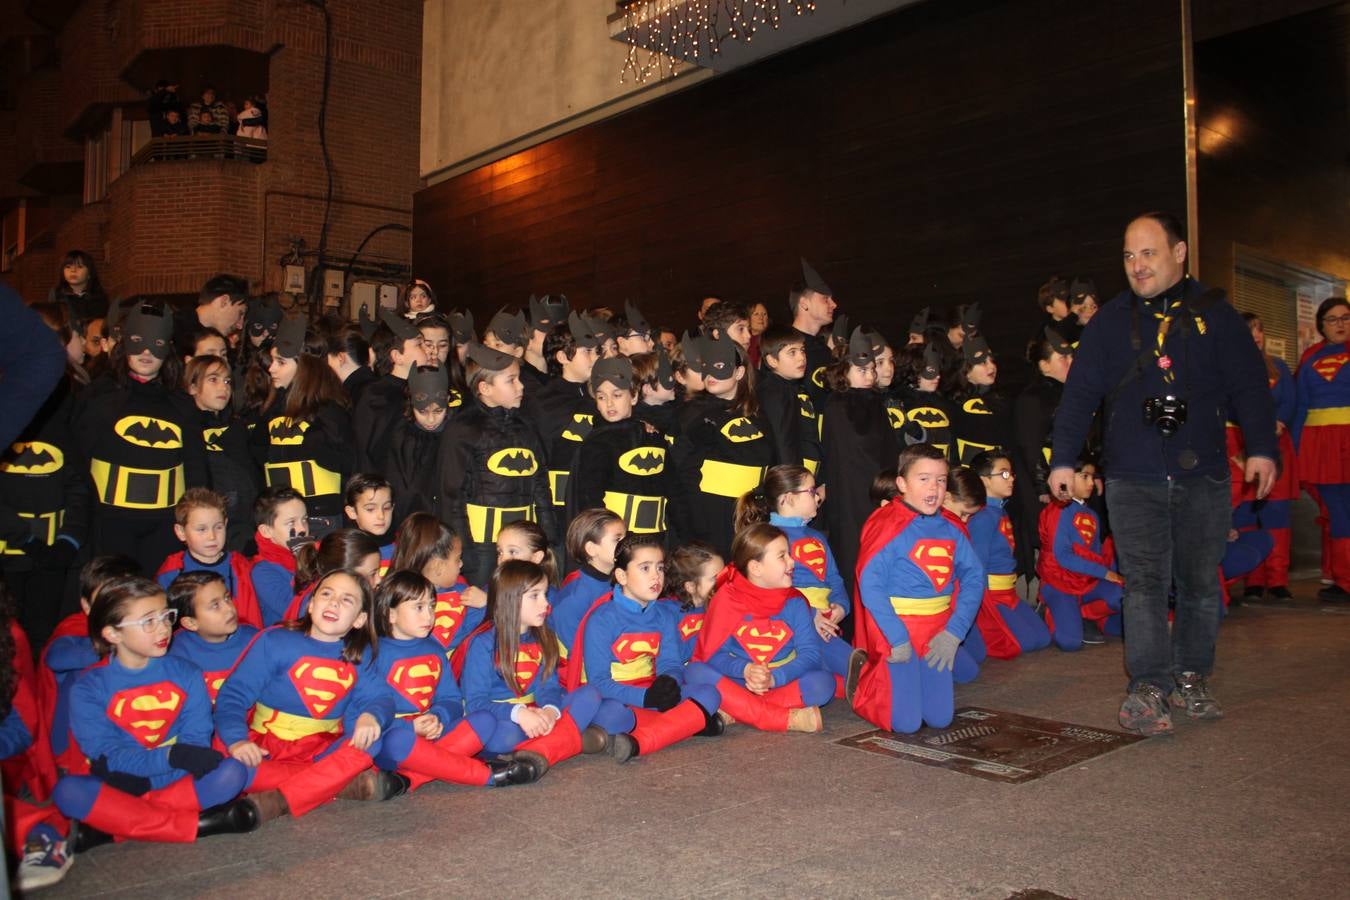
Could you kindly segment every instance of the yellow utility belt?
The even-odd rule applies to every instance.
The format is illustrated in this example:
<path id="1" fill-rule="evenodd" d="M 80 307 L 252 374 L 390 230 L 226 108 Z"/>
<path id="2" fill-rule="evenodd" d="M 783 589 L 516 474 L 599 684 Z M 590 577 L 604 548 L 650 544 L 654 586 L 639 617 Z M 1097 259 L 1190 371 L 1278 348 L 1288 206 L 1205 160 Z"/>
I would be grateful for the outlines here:
<path id="1" fill-rule="evenodd" d="M 744 465 L 705 459 L 701 468 L 700 492 L 736 499 L 758 487 L 761 483 L 765 473 L 765 467 Z"/>
<path id="2" fill-rule="evenodd" d="M 535 694 L 531 692 L 522 696 L 499 700 L 494 700 L 495 703 L 503 703 L 517 705 L 534 703 Z"/>
<path id="3" fill-rule="evenodd" d="M 259 702 L 255 704 L 250 729 L 261 734 L 271 734 L 283 740 L 293 741 L 319 733 L 341 733 L 342 723 L 340 719 L 319 719 L 287 713 Z"/>
<path id="4" fill-rule="evenodd" d="M 653 656 L 645 655 L 626 663 L 611 662 L 610 669 L 611 678 L 616 682 L 623 684 L 655 678 L 655 660 Z"/>
<path id="5" fill-rule="evenodd" d="M 340 494 L 342 490 L 342 482 L 340 473 L 325 469 L 310 459 L 291 462 L 269 463 L 265 465 L 266 482 L 269 487 L 291 487 L 306 497 L 322 496 Z"/>
<path id="6" fill-rule="evenodd" d="M 91 458 L 90 469 L 99 500 L 104 504 L 127 509 L 163 509 L 173 507 L 184 493 L 185 475 L 182 463 L 170 469 L 140 469 Z"/>
<path id="7" fill-rule="evenodd" d="M 789 655 L 781 660 L 768 662 L 767 665 L 771 669 L 783 666 L 793 661 L 796 656 L 795 649 L 789 653 Z"/>
<path id="8" fill-rule="evenodd" d="M 806 599 L 811 607 L 818 610 L 825 611 L 829 610 L 829 601 L 830 589 L 826 586 L 818 587 L 803 587 L 798 589 Z"/>
<path id="9" fill-rule="evenodd" d="M 553 506 L 565 506 L 567 489 L 570 472 L 561 470 L 548 470 L 548 478 Z"/>
<path id="10" fill-rule="evenodd" d="M 47 526 L 43 542 L 49 546 L 55 542 L 57 533 L 63 523 L 64 509 L 52 512 L 39 513 L 19 512 L 15 513 L 21 518 L 45 520 Z M 25 555 L 18 545 L 10 545 L 0 540 L 0 553 L 7 555 Z"/>
<path id="11" fill-rule="evenodd" d="M 919 616 L 936 615 L 947 610 L 951 606 L 952 595 L 945 595 L 940 597 L 926 598 L 915 598 L 889 597 L 891 605 L 897 615 Z"/>
<path id="12" fill-rule="evenodd" d="M 1350 407 L 1334 407 L 1308 410 L 1304 426 L 1350 425 Z"/>
<path id="13" fill-rule="evenodd" d="M 988 589 L 996 591 L 1007 590 L 1013 589 L 1016 585 L 1017 575 L 1015 574 L 991 574 L 987 576 Z"/>
<path id="14" fill-rule="evenodd" d="M 805 468 L 814 475 L 818 472 L 820 465 L 820 461 L 814 459 L 804 458 L 802 462 L 804 468 Z"/>
<path id="15" fill-rule="evenodd" d="M 606 491 L 603 496 L 603 505 L 624 520 L 628 532 L 647 534 L 665 531 L 667 498 L 656 496 L 647 496 Z"/>
<path id="16" fill-rule="evenodd" d="M 465 506 L 471 540 L 475 543 L 491 543 L 495 542 L 502 527 L 521 520 L 538 521 L 534 505 L 515 507 L 490 507 L 470 503 Z"/>

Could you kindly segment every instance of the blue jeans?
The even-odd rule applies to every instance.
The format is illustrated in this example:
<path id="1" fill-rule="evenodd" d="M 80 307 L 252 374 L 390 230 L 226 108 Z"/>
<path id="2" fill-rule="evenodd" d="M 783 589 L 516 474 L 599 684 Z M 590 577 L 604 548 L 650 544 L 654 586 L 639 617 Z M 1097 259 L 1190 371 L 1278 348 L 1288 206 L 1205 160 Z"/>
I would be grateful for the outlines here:
<path id="1" fill-rule="evenodd" d="M 1147 682 L 1170 694 L 1176 672 L 1195 672 L 1205 676 L 1212 672 L 1221 606 L 1219 571 L 1231 519 L 1229 480 L 1200 476 L 1152 481 L 1107 479 L 1106 496 L 1121 575 L 1124 579 L 1123 618 L 1126 665 L 1132 690 Z M 1175 587 L 1175 617 L 1169 634 L 1169 595 Z"/>

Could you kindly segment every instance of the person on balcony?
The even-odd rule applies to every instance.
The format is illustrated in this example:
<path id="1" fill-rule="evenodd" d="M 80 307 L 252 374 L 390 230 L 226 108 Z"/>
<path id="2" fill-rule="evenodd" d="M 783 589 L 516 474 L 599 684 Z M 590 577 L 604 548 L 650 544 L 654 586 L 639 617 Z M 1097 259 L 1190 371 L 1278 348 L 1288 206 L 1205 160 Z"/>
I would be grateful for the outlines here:
<path id="1" fill-rule="evenodd" d="M 256 98 L 248 98 L 243 101 L 243 107 L 236 116 L 238 125 L 236 133 L 238 137 L 265 141 L 268 137 L 263 110 Z"/>
<path id="2" fill-rule="evenodd" d="M 159 80 L 147 101 L 147 110 L 152 136 L 156 137 L 187 132 L 183 106 L 177 93 L 178 85 L 166 80 Z M 170 121 L 175 121 L 183 128 L 181 132 L 169 126 Z M 169 119 L 170 113 L 176 114 L 176 120 Z"/>
<path id="3" fill-rule="evenodd" d="M 209 84 L 203 87 L 200 100 L 192 104 L 189 109 L 189 124 L 194 135 L 203 134 L 224 134 L 228 132 L 230 123 L 230 115 L 224 103 L 218 100 L 214 86 Z"/>

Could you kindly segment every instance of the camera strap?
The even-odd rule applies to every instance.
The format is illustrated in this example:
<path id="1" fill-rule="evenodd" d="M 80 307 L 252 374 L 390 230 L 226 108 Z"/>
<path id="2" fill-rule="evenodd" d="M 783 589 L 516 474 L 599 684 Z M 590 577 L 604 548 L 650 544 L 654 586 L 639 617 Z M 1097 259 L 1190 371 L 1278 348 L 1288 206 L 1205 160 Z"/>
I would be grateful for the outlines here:
<path id="1" fill-rule="evenodd" d="M 1109 409 L 1122 391 L 1134 380 L 1142 375 L 1145 366 L 1154 355 L 1154 347 L 1143 347 L 1140 330 L 1140 314 L 1139 307 L 1140 301 L 1138 297 L 1133 297 L 1131 304 L 1131 346 L 1137 355 L 1135 361 L 1126 371 L 1116 385 L 1105 398 L 1105 405 Z"/>

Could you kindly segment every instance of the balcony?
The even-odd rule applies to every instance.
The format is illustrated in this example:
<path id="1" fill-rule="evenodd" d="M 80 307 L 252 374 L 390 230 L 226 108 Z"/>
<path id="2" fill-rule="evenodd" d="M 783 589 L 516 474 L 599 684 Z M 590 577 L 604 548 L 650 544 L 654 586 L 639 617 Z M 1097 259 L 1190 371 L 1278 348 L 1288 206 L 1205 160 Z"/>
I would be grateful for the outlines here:
<path id="1" fill-rule="evenodd" d="M 266 160 L 268 142 L 221 134 L 217 135 L 170 136 L 152 138 L 133 155 L 131 162 L 133 166 L 151 163 L 204 159 L 233 160 L 260 163 Z"/>

